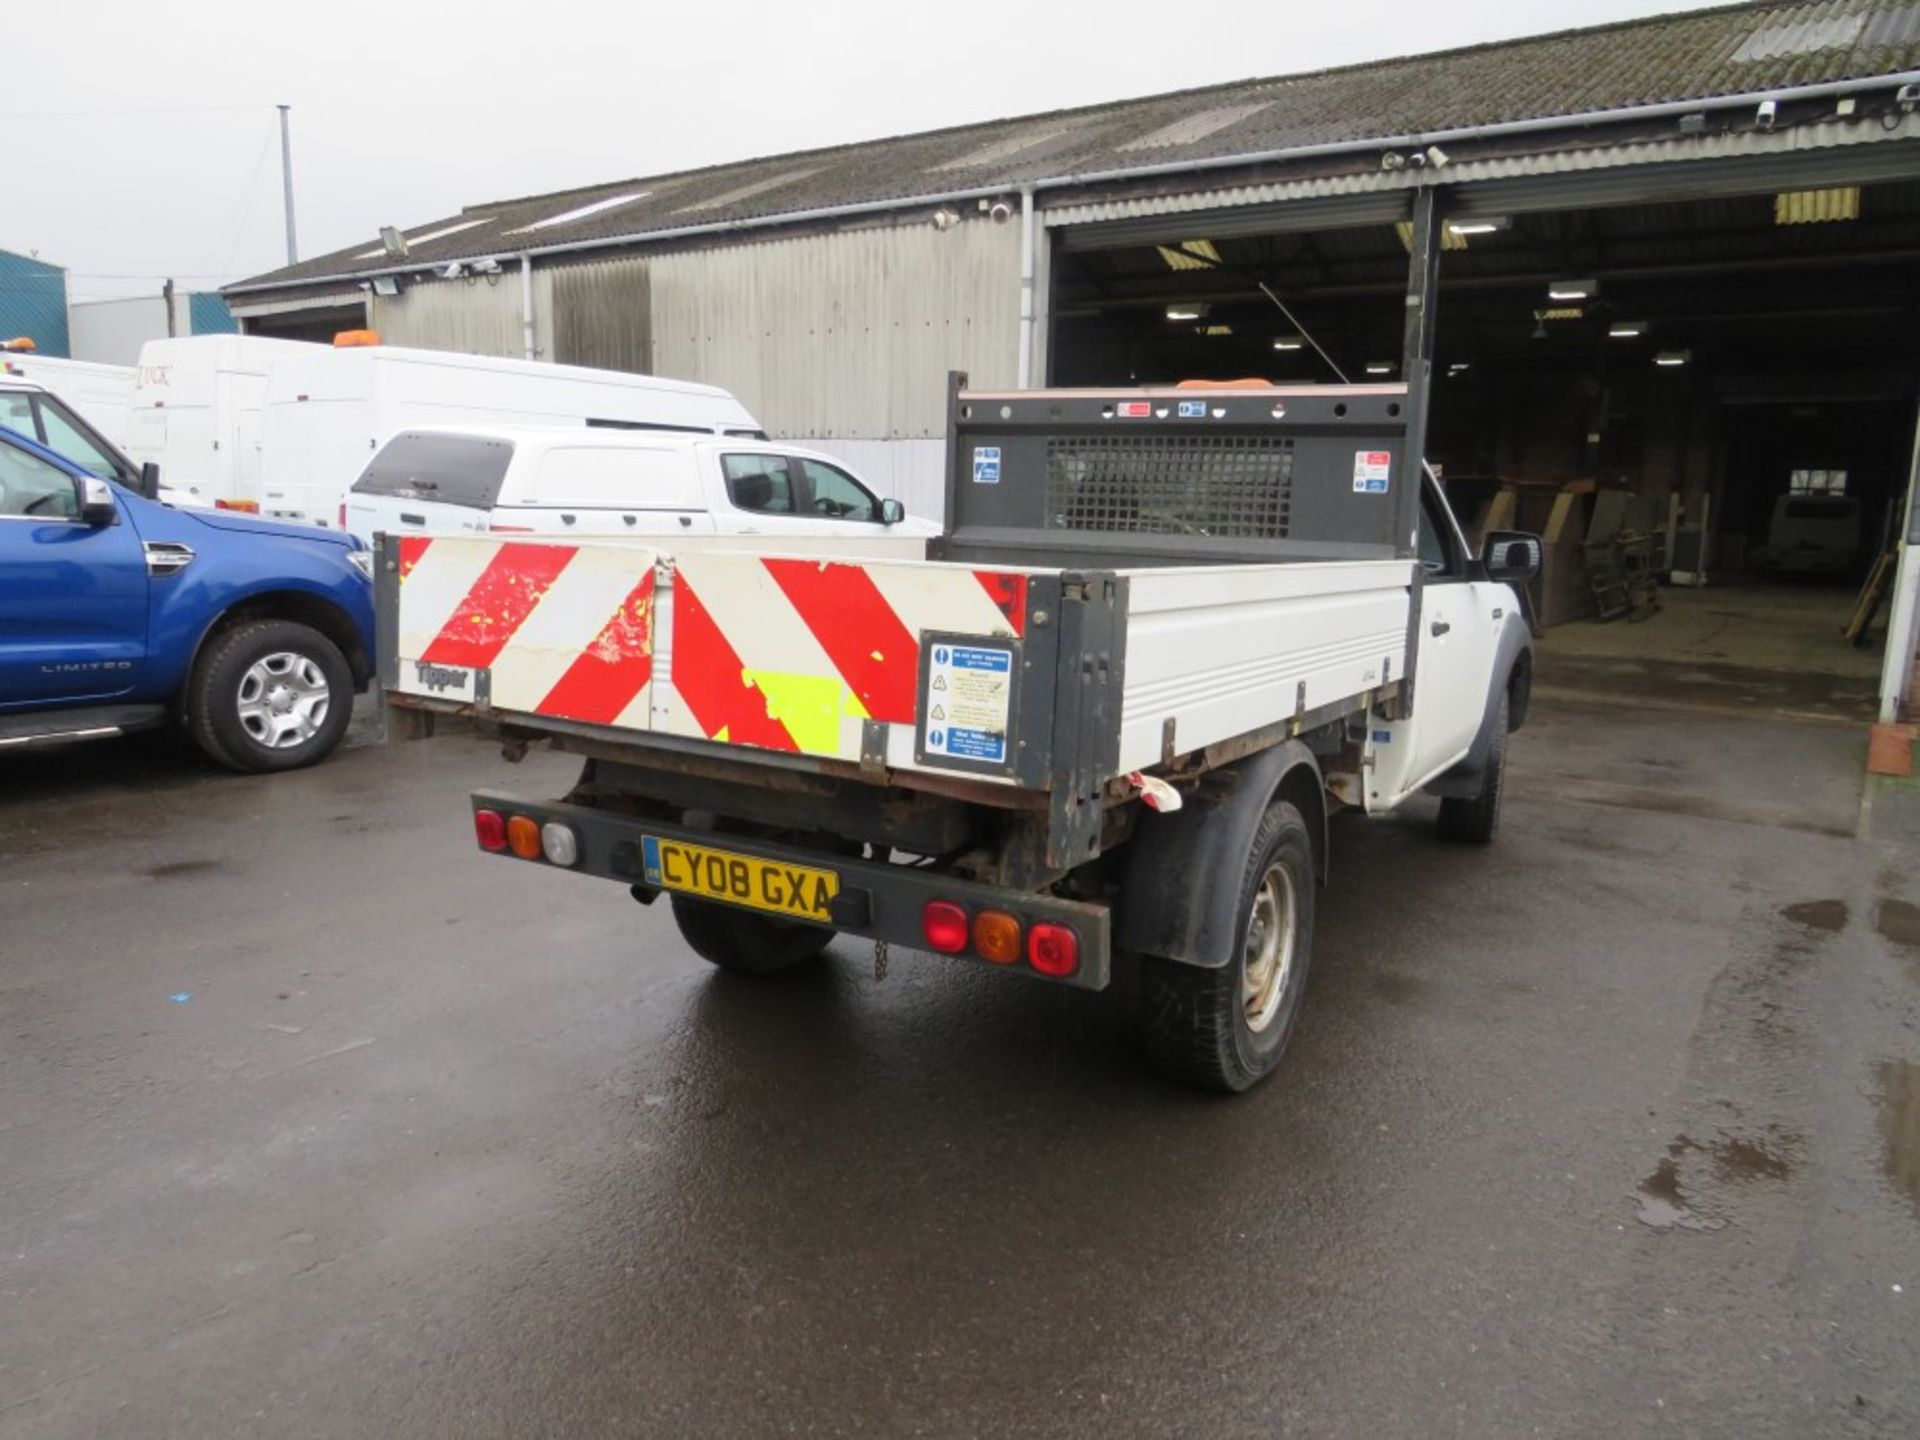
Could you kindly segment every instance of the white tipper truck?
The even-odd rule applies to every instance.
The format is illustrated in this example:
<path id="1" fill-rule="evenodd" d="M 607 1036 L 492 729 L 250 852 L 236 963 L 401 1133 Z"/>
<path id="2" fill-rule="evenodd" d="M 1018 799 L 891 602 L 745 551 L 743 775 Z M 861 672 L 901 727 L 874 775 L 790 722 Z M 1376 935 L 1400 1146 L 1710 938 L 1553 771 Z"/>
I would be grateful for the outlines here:
<path id="1" fill-rule="evenodd" d="M 918 555 L 869 551 L 853 538 L 795 546 L 770 536 L 555 540 L 470 535 L 384 537 L 376 574 L 382 680 L 401 727 L 418 734 L 440 713 L 471 716 L 515 757 L 537 742 L 584 758 L 579 782 L 559 801 L 484 791 L 470 797 L 478 847 L 510 860 L 622 882 L 644 904 L 666 895 L 689 946 L 719 968 L 761 976 L 814 960 L 838 932 L 873 943 L 877 968 L 895 944 L 1077 988 L 1105 989 L 1117 964 L 1138 965 L 1148 1051 L 1167 1072 L 1215 1089 L 1245 1090 L 1274 1069 L 1295 1026 L 1311 958 L 1316 887 L 1328 873 L 1329 813 L 1342 806 L 1379 814 L 1424 791 L 1439 795 L 1443 834 L 1486 843 L 1498 821 L 1507 734 L 1526 718 L 1532 638 L 1519 590 L 1541 562 L 1537 537 L 1498 531 L 1472 556 L 1436 482 L 1407 448 L 1409 393 L 1402 385 L 973 392 L 955 375 L 949 401 L 947 529 Z"/>

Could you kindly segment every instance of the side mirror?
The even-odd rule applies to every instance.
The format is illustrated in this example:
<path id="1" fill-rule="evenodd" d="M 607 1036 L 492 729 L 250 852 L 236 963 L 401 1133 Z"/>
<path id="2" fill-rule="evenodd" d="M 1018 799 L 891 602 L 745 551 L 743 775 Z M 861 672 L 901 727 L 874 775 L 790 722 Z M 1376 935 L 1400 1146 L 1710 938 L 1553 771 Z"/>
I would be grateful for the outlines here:
<path id="1" fill-rule="evenodd" d="M 881 523 L 890 526 L 901 523 L 906 517 L 906 512 L 901 501 L 894 498 L 886 498 L 881 501 L 880 513 Z"/>
<path id="2" fill-rule="evenodd" d="M 76 480 L 80 519 L 85 524 L 96 527 L 110 525 L 115 517 L 116 509 L 111 488 L 106 481 L 90 476 L 83 476 Z"/>
<path id="3" fill-rule="evenodd" d="M 1524 532 L 1490 531 L 1485 539 L 1482 558 L 1484 567 L 1491 581 L 1524 582 L 1537 576 L 1542 568 L 1544 552 L 1543 543 L 1539 536 Z"/>
<path id="4" fill-rule="evenodd" d="M 138 490 L 143 497 L 152 500 L 158 500 L 160 489 L 160 468 L 157 462 L 147 461 L 140 466 Z"/>

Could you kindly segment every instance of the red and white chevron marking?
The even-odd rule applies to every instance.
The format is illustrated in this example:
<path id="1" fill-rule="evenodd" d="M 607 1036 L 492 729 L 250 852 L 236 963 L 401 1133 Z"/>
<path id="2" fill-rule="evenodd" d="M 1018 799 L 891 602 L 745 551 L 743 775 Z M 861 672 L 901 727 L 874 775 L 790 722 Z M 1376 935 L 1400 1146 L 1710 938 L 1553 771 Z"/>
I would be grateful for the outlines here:
<path id="1" fill-rule="evenodd" d="M 490 703 L 496 708 L 609 725 L 649 726 L 652 706 L 655 551 L 621 545 L 585 546 L 468 538 L 406 538 L 400 542 L 399 689 L 421 694 L 445 694 L 447 675 L 486 669 L 490 677 Z M 470 681 L 455 692 L 471 699 Z"/>
<path id="2" fill-rule="evenodd" d="M 869 718 L 906 726 L 915 723 L 920 635 L 926 631 L 1017 637 L 1025 627 L 1026 579 L 1024 574 L 921 562 L 843 562 L 710 552 L 677 557 L 669 672 L 678 703 L 664 718 L 664 727 L 678 733 L 774 749 L 859 759 L 862 721 Z"/>
<path id="3" fill-rule="evenodd" d="M 910 726 L 916 719 L 920 635 L 925 631 L 1009 637 L 1025 633 L 1028 578 L 1022 573 L 922 562 L 838 562 L 708 550 L 674 556 L 672 587 L 655 601 L 656 550 L 615 544 L 553 544 L 474 537 L 408 538 L 400 541 L 399 688 L 410 693 L 471 699 L 473 673 L 488 670 L 493 707 L 632 729 L 652 728 L 721 742 L 858 760 L 865 719 Z M 656 641 L 667 668 L 655 676 Z"/>

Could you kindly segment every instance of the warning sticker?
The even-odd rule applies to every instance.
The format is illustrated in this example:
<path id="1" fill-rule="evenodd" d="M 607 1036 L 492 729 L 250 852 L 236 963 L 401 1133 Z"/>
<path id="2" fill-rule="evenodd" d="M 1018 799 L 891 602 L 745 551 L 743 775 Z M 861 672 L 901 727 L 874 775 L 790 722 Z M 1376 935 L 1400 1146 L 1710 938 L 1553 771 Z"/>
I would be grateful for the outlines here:
<path id="1" fill-rule="evenodd" d="M 1355 493 L 1388 493 L 1392 457 L 1390 451 L 1356 451 L 1354 468 L 1353 487 Z"/>
<path id="2" fill-rule="evenodd" d="M 973 482 L 977 484 L 998 484 L 1001 480 L 1001 446 L 975 446 L 973 453 Z"/>
<path id="3" fill-rule="evenodd" d="M 1012 649 L 937 643 L 931 649 L 923 710 L 927 717 L 925 750 L 929 758 L 949 757 L 1000 764 L 1006 763 L 1013 680 Z"/>

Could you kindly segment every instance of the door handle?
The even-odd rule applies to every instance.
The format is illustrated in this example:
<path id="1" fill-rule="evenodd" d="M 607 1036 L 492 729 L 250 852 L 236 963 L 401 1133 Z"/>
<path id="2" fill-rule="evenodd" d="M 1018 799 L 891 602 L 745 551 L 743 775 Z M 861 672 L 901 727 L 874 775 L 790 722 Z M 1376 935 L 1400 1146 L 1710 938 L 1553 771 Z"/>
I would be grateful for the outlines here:
<path id="1" fill-rule="evenodd" d="M 1430 624 L 1430 634 L 1435 637 L 1443 636 L 1451 630 L 1451 624 L 1443 619 L 1436 618 Z"/>
<path id="2" fill-rule="evenodd" d="M 399 517 L 403 523 L 407 524 L 424 526 L 426 522 L 424 515 L 402 512 Z"/>

